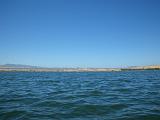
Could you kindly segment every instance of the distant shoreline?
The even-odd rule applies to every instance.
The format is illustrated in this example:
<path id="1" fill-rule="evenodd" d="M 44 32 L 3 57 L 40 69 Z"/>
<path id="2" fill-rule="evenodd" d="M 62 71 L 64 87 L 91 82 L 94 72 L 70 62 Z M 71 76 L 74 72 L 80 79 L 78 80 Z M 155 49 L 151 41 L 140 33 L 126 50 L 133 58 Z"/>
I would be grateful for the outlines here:
<path id="1" fill-rule="evenodd" d="M 121 71 L 126 71 L 141 70 L 160 70 L 160 66 L 158 65 L 156 66 L 138 66 L 134 67 L 122 68 L 40 68 L 36 67 L 38 68 L 32 67 L 34 68 L 30 67 L 10 67 L 0 66 L 0 72 L 105 72 L 118 71 L 116 72 Z"/>

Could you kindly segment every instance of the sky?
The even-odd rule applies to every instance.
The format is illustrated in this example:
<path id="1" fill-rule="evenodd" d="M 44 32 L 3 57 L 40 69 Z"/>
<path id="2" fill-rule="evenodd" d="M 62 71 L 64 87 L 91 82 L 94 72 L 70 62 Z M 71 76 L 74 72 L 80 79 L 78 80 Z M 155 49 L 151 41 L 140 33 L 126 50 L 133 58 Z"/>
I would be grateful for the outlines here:
<path id="1" fill-rule="evenodd" d="M 0 0 L 0 64 L 23 64 L 47 67 L 119 67 L 143 65 L 155 65 L 160 64 L 160 0 Z"/>

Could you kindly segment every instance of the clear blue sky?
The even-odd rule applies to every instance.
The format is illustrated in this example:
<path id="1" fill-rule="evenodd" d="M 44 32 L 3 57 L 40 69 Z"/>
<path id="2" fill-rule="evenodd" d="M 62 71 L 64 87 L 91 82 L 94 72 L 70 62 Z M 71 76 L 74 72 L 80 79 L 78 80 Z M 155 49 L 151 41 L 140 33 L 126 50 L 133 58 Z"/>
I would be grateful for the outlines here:
<path id="1" fill-rule="evenodd" d="M 139 65 L 145 65 L 160 64 L 160 0 L 0 0 L 0 64 L 12 63 L 17 64 L 25 64 L 52 67 L 115 67 Z"/>

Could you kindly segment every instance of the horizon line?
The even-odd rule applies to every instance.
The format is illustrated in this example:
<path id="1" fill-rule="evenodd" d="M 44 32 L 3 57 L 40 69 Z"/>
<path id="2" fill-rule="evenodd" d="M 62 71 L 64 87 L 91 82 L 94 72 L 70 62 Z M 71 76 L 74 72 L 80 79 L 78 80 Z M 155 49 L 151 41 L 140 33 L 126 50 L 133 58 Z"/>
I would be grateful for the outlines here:
<path id="1" fill-rule="evenodd" d="M 0 64 L 0 66 L 6 66 L 11 67 L 12 65 L 12 67 L 16 66 L 19 67 L 17 66 L 21 67 L 19 66 L 24 67 L 28 67 L 43 68 L 102 68 L 100 69 L 107 68 L 113 68 L 111 69 L 118 68 L 125 68 L 134 67 L 138 67 L 153 66 L 160 66 L 160 64 L 154 64 L 150 65 L 152 64 L 148 65 L 129 65 L 123 66 L 119 67 L 121 66 L 117 67 L 119 66 L 115 67 L 91 67 L 93 66 L 83 67 L 78 66 L 76 67 L 61 67 L 63 66 L 59 67 L 61 66 L 54 67 L 50 67 L 37 65 L 25 64 L 17 64 L 8 63 L 4 64 Z"/>

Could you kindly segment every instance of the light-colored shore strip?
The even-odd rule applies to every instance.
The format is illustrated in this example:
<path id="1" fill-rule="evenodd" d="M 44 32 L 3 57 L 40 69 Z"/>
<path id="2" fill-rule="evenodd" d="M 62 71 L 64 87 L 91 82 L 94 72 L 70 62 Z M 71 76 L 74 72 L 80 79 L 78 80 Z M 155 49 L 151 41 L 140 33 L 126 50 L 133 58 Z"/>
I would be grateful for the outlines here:
<path id="1" fill-rule="evenodd" d="M 104 72 L 117 71 L 132 70 L 160 70 L 160 66 L 159 65 L 157 66 L 137 66 L 133 67 L 121 68 L 24 68 L 8 67 L 0 67 L 0 71 L 3 72 L 12 71 L 33 72 Z"/>
<path id="2" fill-rule="evenodd" d="M 121 71 L 121 69 L 116 69 L 118 68 L 113 69 L 109 68 L 0 68 L 0 71 L 19 71 L 34 72 L 102 72 L 117 71 Z"/>

